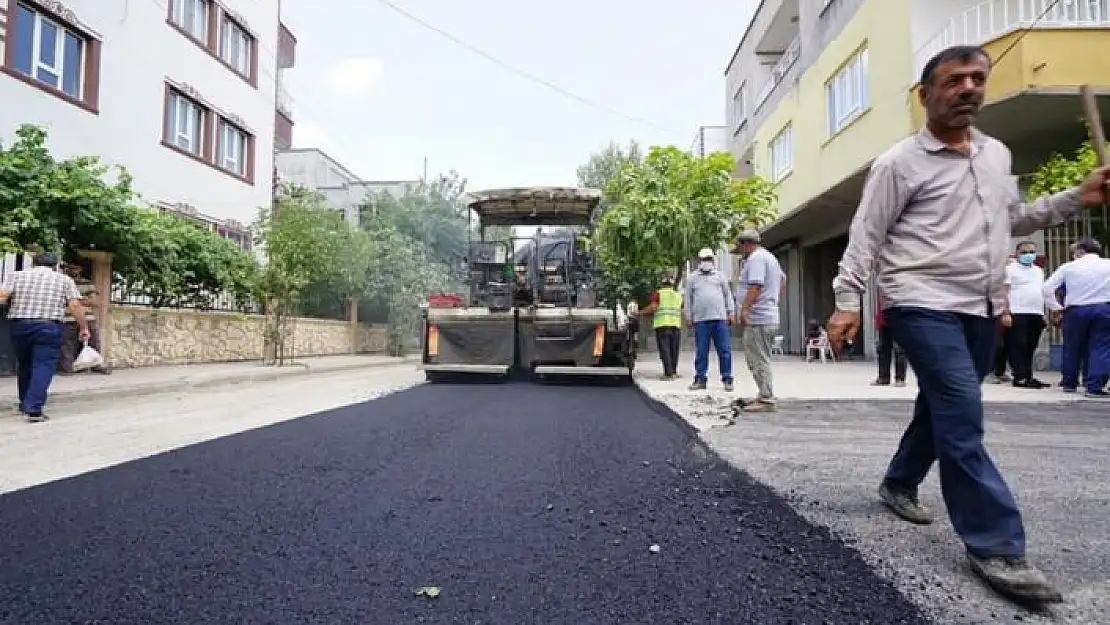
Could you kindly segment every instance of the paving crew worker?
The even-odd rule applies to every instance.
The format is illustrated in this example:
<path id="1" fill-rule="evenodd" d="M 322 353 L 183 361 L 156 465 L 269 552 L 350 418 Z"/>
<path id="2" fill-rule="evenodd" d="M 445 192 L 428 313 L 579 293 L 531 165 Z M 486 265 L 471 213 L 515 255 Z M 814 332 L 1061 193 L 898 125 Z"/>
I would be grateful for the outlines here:
<path id="1" fill-rule="evenodd" d="M 1063 322 L 1064 342 L 1063 385 L 1065 392 L 1077 391 L 1080 361 L 1086 354 L 1087 366 L 1085 377 L 1086 393 L 1087 397 L 1106 397 L 1110 395 L 1104 388 L 1110 378 L 1110 260 L 1100 256 L 1101 245 L 1093 239 L 1085 238 L 1076 243 L 1077 250 L 1083 254 L 1076 259 L 1062 265 L 1044 283 L 1043 294 L 1050 308 L 1057 310 L 1065 309 Z M 1055 298 L 1055 293 L 1062 286 L 1066 289 L 1063 307 Z"/>
<path id="2" fill-rule="evenodd" d="M 718 356 L 720 372 L 725 391 L 733 391 L 733 383 L 730 327 L 735 324 L 735 303 L 727 278 L 715 266 L 715 255 L 711 248 L 703 248 L 698 255 L 698 268 L 689 274 L 685 282 L 684 312 L 687 325 L 694 329 L 696 353 L 695 358 L 695 378 L 689 390 L 703 390 L 707 388 L 708 354 L 711 342 L 715 348 Z"/>
<path id="3" fill-rule="evenodd" d="M 1024 520 L 1011 491 L 984 447 L 984 418 L 981 383 L 991 369 L 998 332 L 997 318 L 1005 309 L 1005 262 L 1013 236 L 1026 236 L 1039 229 L 1063 222 L 1085 206 L 1098 206 L 1110 200 L 1110 168 L 1098 168 L 1078 187 L 1028 203 L 1022 200 L 1012 169 L 1012 153 L 1003 143 L 974 129 L 973 122 L 983 103 L 991 67 L 990 56 L 981 47 L 957 46 L 944 49 L 923 65 L 919 94 L 926 113 L 926 127 L 875 158 L 849 231 L 849 241 L 833 283 L 836 311 L 828 323 L 829 340 L 836 350 L 853 341 L 860 327 L 861 300 L 876 261 L 879 265 L 877 283 L 886 305 L 886 320 L 895 341 L 902 346 L 920 387 L 911 421 L 880 485 L 879 498 L 898 516 L 913 523 L 930 524 L 934 517 L 918 500 L 918 489 L 936 461 L 940 464 L 940 483 L 951 524 L 963 542 L 973 571 L 1001 594 L 1028 603 L 1062 602 L 1063 596 L 1027 558 Z"/>
<path id="4" fill-rule="evenodd" d="M 674 289 L 674 278 L 668 274 L 662 279 L 660 288 L 652 294 L 650 304 L 640 312 L 645 315 L 653 315 L 653 326 L 660 358 L 663 366 L 663 379 L 672 380 L 678 377 L 677 366 L 680 351 L 683 297 Z"/>
<path id="5" fill-rule="evenodd" d="M 739 407 L 746 412 L 773 411 L 777 402 L 774 396 L 771 351 L 780 324 L 779 300 L 785 275 L 777 258 L 761 245 L 761 234 L 755 229 L 746 231 L 738 237 L 735 251 L 743 257 L 740 280 L 740 288 L 737 294 L 738 306 L 740 310 L 740 322 L 743 327 L 743 344 L 746 363 L 757 386 L 758 393 L 755 399 L 740 400 Z"/>
<path id="6" fill-rule="evenodd" d="M 72 278 L 56 270 L 58 259 L 54 254 L 40 253 L 34 257 L 32 269 L 15 272 L 0 287 L 0 304 L 8 303 L 11 341 L 17 362 L 17 383 L 21 410 L 32 423 L 48 419 L 42 410 L 60 357 L 63 338 L 63 324 L 67 310 L 71 312 L 78 326 L 78 339 L 83 342 L 91 338 L 81 301 L 82 297 Z"/>

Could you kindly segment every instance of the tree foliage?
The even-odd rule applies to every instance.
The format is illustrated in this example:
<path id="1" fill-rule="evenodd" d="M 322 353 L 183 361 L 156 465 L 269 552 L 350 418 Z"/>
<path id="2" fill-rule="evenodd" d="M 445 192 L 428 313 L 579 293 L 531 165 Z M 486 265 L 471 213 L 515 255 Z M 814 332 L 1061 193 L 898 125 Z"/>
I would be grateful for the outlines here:
<path id="1" fill-rule="evenodd" d="M 117 277 L 132 293 L 148 296 L 153 306 L 186 303 L 203 305 L 218 294 L 229 292 L 245 298 L 254 275 L 254 260 L 228 240 L 175 216 L 162 214 L 139 204 L 129 173 L 121 167 L 111 168 L 90 156 L 59 160 L 52 156 L 47 146 L 47 133 L 40 127 L 25 124 L 16 131 L 16 140 L 9 146 L 0 146 L 0 252 L 9 253 L 36 246 L 46 250 L 71 253 L 83 250 L 114 252 Z"/>
<path id="2" fill-rule="evenodd" d="M 425 183 L 399 197 L 383 192 L 369 196 L 360 208 L 361 223 L 389 223 L 401 234 L 423 245 L 432 261 L 443 264 L 457 264 L 466 254 L 469 223 L 468 212 L 463 200 L 466 183 L 455 171 L 445 174 L 429 183 Z"/>
<path id="3" fill-rule="evenodd" d="M 577 178 L 579 186 L 598 189 L 605 192 L 599 214 L 606 212 L 619 198 L 607 192 L 610 182 L 616 178 L 625 167 L 638 166 L 643 162 L 643 154 L 637 142 L 631 140 L 626 148 L 613 141 L 600 151 L 591 155 L 586 163 L 577 168 Z"/>
<path id="4" fill-rule="evenodd" d="M 631 270 L 639 271 L 641 276 L 677 271 L 703 247 L 714 248 L 735 238 L 743 229 L 762 226 L 776 218 L 774 185 L 758 177 L 734 180 L 735 161 L 728 153 L 717 153 L 701 159 L 670 146 L 652 148 L 642 164 L 627 166 L 607 185 L 606 194 L 616 199 L 614 206 L 601 219 L 595 235 L 596 248 L 607 276 L 621 283 L 618 289 L 632 293 L 634 286 L 627 281 Z"/>
<path id="5" fill-rule="evenodd" d="M 1083 181 L 1097 166 L 1097 159 L 1092 144 L 1088 142 L 1079 147 L 1072 155 L 1068 156 L 1056 153 L 1040 166 L 1033 175 L 1028 191 L 1028 198 L 1034 199 L 1044 195 L 1056 193 L 1080 185 Z"/>

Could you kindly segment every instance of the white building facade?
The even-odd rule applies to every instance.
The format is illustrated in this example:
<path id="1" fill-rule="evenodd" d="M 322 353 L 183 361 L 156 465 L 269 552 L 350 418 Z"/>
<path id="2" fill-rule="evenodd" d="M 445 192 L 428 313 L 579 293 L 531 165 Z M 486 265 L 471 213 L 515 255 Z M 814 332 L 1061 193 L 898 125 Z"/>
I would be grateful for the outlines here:
<path id="1" fill-rule="evenodd" d="M 0 46 L 4 51 L 0 80 L 0 140 L 9 143 L 20 124 L 36 124 L 48 130 L 50 150 L 56 158 L 97 155 L 107 164 L 124 166 L 131 174 L 144 203 L 195 218 L 248 247 L 250 237 L 244 229 L 256 218 L 259 208 L 272 203 L 275 143 L 291 144 L 292 121 L 290 111 L 277 112 L 282 71 L 293 65 L 295 38 L 280 22 L 280 2 L 245 0 L 0 0 Z"/>
<path id="2" fill-rule="evenodd" d="M 420 180 L 370 181 L 363 179 L 320 149 L 314 148 L 297 148 L 279 151 L 276 155 L 276 167 L 281 181 L 309 189 L 321 194 L 330 208 L 343 213 L 349 224 L 359 225 L 359 207 L 369 194 L 386 192 L 396 197 L 400 197 L 417 189 L 422 184 Z"/>

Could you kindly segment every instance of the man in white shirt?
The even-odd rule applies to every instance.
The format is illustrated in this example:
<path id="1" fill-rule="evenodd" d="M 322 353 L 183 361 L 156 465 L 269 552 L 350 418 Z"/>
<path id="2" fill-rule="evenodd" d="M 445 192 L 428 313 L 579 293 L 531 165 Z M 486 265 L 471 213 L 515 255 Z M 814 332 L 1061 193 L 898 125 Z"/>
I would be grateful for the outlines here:
<path id="1" fill-rule="evenodd" d="M 1035 242 L 1026 240 L 1016 246 L 1016 262 L 1007 266 L 1006 283 L 1008 290 L 1008 308 L 1002 312 L 1001 324 L 1007 328 L 1008 358 L 1014 376 L 1013 387 L 1040 389 L 1049 386 L 1034 377 L 1032 362 L 1041 337 L 1046 326 L 1045 317 L 1044 271 L 1036 265 L 1037 251 Z"/>
<path id="2" fill-rule="evenodd" d="M 1110 394 L 1104 389 L 1110 377 L 1110 259 L 1100 257 L 1101 245 L 1093 239 L 1085 238 L 1075 243 L 1082 256 L 1060 266 L 1044 284 L 1043 293 L 1048 306 L 1054 310 L 1064 310 L 1063 328 L 1064 332 L 1063 385 L 1065 392 L 1077 392 L 1080 361 L 1085 354 L 1087 358 L 1086 397 L 1109 398 Z M 1065 290 L 1065 300 L 1062 307 L 1055 297 L 1055 293 L 1062 286 Z"/>

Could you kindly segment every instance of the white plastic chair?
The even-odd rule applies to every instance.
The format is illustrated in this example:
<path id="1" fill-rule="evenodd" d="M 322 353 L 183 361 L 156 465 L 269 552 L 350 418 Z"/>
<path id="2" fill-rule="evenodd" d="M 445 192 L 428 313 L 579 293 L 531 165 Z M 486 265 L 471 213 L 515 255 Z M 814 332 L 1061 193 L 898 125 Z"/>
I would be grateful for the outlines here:
<path id="1" fill-rule="evenodd" d="M 773 355 L 777 354 L 781 355 L 785 355 L 784 349 L 784 345 L 785 337 L 782 335 L 776 335 L 773 339 L 771 350 L 771 354 Z"/>
<path id="2" fill-rule="evenodd" d="M 806 345 L 806 363 L 811 362 L 814 351 L 822 364 L 831 360 L 835 361 L 835 357 L 828 339 L 828 335 L 826 330 L 822 328 L 820 334 L 819 338 L 809 339 Z"/>

